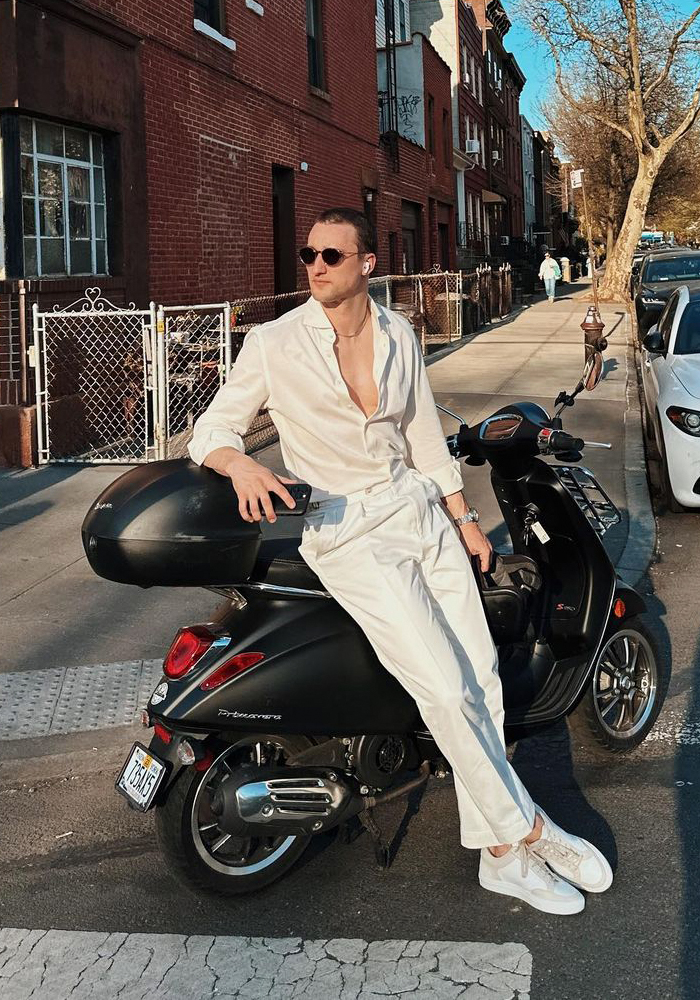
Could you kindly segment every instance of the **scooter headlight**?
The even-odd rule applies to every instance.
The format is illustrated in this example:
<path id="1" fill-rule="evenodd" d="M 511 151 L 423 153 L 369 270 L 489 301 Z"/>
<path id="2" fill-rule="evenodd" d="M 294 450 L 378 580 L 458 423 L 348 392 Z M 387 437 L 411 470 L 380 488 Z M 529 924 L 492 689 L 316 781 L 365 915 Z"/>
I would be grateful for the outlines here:
<path id="1" fill-rule="evenodd" d="M 686 433 L 696 437 L 700 437 L 700 411 L 699 411 L 672 406 L 667 409 L 666 414 L 673 424 L 681 430 Z"/>

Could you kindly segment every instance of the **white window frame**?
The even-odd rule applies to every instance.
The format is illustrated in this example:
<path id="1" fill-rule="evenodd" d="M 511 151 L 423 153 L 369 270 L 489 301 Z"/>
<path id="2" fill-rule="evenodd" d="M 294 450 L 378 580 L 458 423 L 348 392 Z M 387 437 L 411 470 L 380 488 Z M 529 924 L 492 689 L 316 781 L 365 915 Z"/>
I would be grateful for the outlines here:
<path id="1" fill-rule="evenodd" d="M 470 88 L 473 95 L 476 96 L 477 90 L 475 67 L 475 62 L 473 54 L 470 54 L 469 58 L 470 74 Z"/>
<path id="2" fill-rule="evenodd" d="M 460 63 L 462 82 L 466 87 L 469 83 L 468 56 L 468 47 L 466 42 L 462 41 L 461 44 L 460 59 Z"/>
<path id="3" fill-rule="evenodd" d="M 104 144 L 103 149 L 102 165 L 96 164 L 93 152 L 93 136 L 97 135 L 88 129 L 76 126 L 74 130 L 88 133 L 90 148 L 90 160 L 88 161 L 38 152 L 36 126 L 44 121 L 27 116 L 23 116 L 32 123 L 32 153 L 21 152 L 20 156 L 31 156 L 33 162 L 34 194 L 30 196 L 20 192 L 22 202 L 31 197 L 34 203 L 35 235 L 26 236 L 23 227 L 22 234 L 22 267 L 25 274 L 24 241 L 34 238 L 36 246 L 37 266 L 37 276 L 49 278 L 109 275 L 108 242 L 107 238 L 106 187 L 104 165 Z M 64 257 L 66 268 L 65 272 L 44 273 L 42 269 L 41 229 L 39 183 L 39 162 L 60 164 L 63 193 L 62 201 L 64 226 Z M 71 272 L 70 241 L 70 202 L 68 186 L 68 169 L 71 165 L 88 171 L 89 179 L 89 189 L 91 270 L 87 272 Z M 98 274 L 96 261 L 97 253 L 97 239 L 95 231 L 95 198 L 94 167 L 102 168 L 104 201 L 99 203 L 104 210 L 105 271 Z M 64 146 L 66 126 L 48 120 L 46 124 L 61 128 L 64 133 Z"/>

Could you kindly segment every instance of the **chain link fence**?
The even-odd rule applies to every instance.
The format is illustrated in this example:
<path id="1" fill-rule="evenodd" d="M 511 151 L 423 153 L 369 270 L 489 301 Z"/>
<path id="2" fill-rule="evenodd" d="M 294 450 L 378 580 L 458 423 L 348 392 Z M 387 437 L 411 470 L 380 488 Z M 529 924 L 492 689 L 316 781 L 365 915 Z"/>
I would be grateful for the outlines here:
<path id="1" fill-rule="evenodd" d="M 42 312 L 34 305 L 34 345 L 32 361 L 35 369 L 39 462 L 130 463 L 185 456 L 195 422 L 213 399 L 240 351 L 245 336 L 252 326 L 275 319 L 309 299 L 307 290 L 212 304 L 174 307 L 151 304 L 148 310 L 115 306 L 96 288 L 86 290 L 85 298 L 65 308 Z M 422 274 L 370 278 L 369 293 L 376 302 L 403 314 L 412 324 L 424 355 L 473 333 L 481 326 L 510 312 L 512 301 L 511 267 L 504 265 L 495 270 L 486 265 L 471 273 L 438 271 Z M 276 430 L 266 410 L 257 415 L 245 436 L 246 451 L 254 451 L 276 440 Z"/>
<path id="2" fill-rule="evenodd" d="M 195 420 L 206 409 L 224 380 L 232 362 L 231 339 L 231 308 L 229 302 L 209 305 L 177 307 L 157 307 L 157 331 L 164 363 L 158 367 L 158 373 L 163 372 L 159 385 L 158 398 L 161 408 L 158 425 L 164 428 L 164 458 L 185 457 Z"/>
<path id="3" fill-rule="evenodd" d="M 37 408 L 38 461 L 129 462 L 147 461 L 156 457 L 154 434 L 154 310 L 120 309 L 101 297 L 99 289 L 86 289 L 85 298 L 66 308 L 41 313 L 34 305 L 34 356 Z"/>

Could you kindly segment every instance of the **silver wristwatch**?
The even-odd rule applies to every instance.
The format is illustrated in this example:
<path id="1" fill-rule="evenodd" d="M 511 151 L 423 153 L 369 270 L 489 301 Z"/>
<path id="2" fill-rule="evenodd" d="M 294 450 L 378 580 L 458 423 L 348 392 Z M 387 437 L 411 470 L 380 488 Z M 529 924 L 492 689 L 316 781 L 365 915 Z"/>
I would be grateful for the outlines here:
<path id="1" fill-rule="evenodd" d="M 458 517 L 453 519 L 456 526 L 460 526 L 467 523 L 479 523 L 479 514 L 477 509 L 471 506 L 466 513 Z"/>

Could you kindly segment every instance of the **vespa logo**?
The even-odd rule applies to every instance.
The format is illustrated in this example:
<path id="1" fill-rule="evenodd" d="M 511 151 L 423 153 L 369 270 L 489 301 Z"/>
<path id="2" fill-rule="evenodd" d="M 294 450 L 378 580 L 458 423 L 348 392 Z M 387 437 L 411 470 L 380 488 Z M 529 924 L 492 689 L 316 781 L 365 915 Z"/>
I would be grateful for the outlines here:
<path id="1" fill-rule="evenodd" d="M 218 714 L 227 718 L 251 720 L 276 721 L 280 721 L 283 717 L 278 714 L 248 713 L 219 709 Z"/>
<path id="2" fill-rule="evenodd" d="M 96 503 L 93 509 L 96 511 L 104 509 L 113 509 L 113 503 Z"/>

